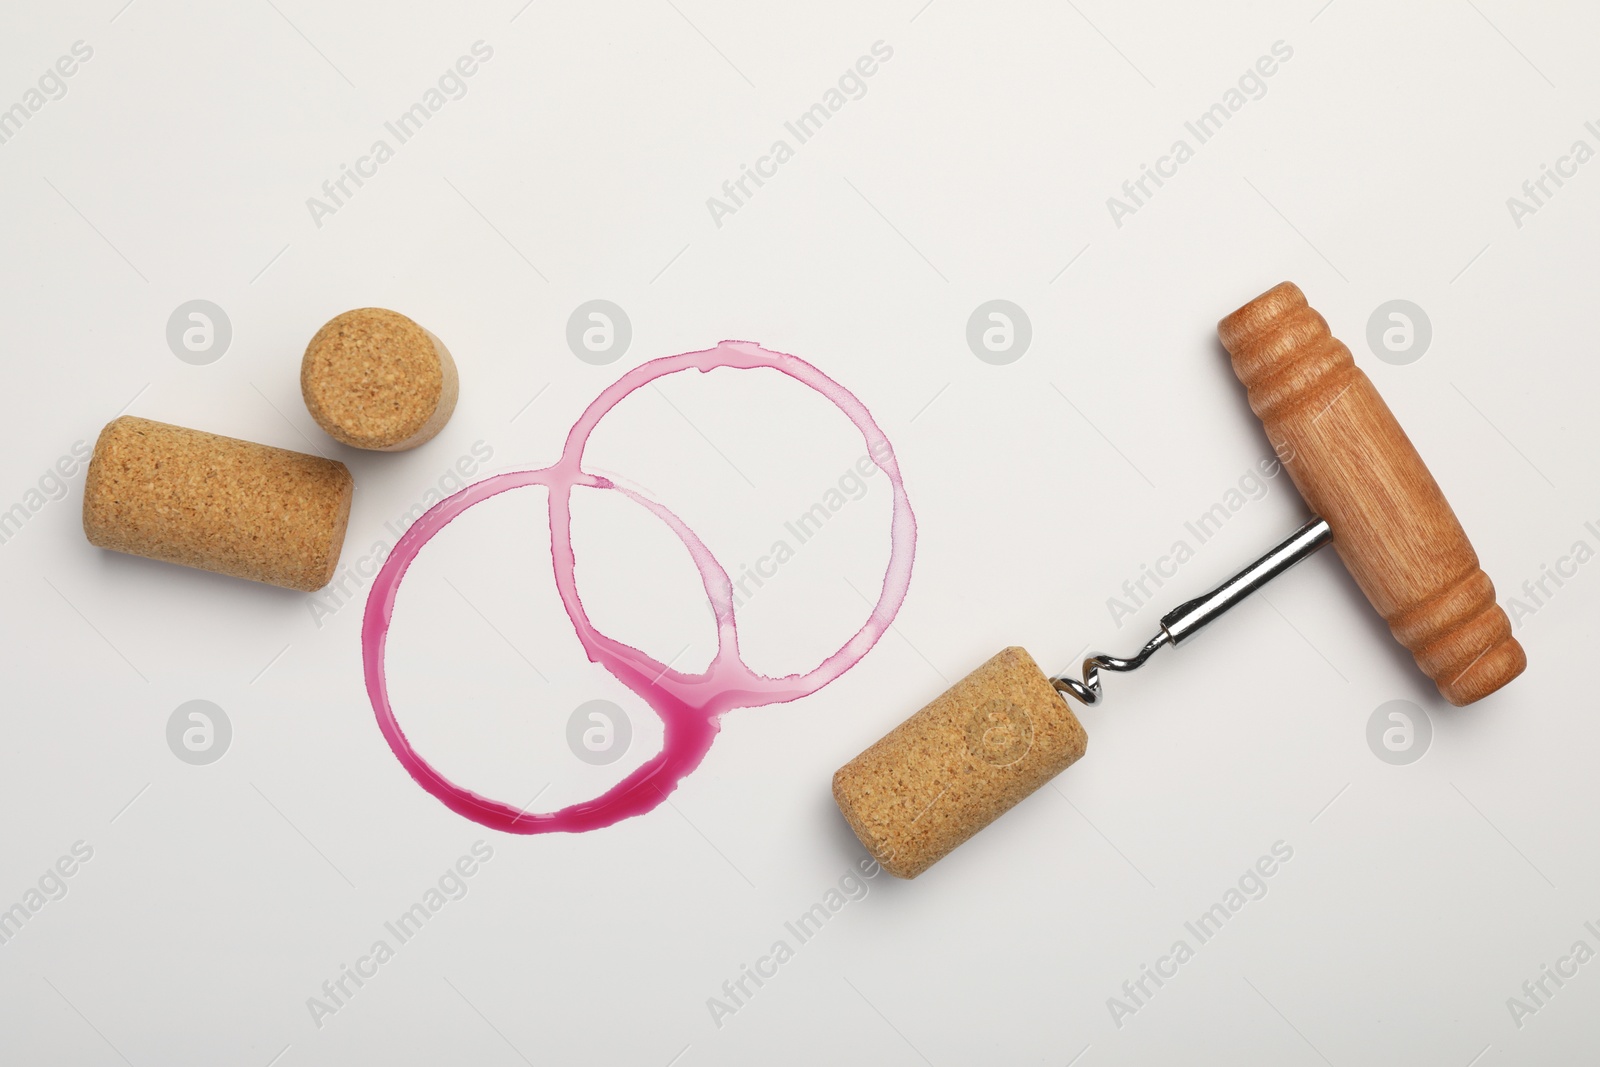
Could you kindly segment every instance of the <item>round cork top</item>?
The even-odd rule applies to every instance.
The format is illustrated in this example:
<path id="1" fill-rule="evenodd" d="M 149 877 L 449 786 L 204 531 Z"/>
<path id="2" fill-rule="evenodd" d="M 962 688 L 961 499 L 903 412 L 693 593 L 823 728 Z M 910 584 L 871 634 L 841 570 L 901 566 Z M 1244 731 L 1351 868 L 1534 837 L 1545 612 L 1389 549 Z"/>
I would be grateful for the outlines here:
<path id="1" fill-rule="evenodd" d="M 371 450 L 398 451 L 416 447 L 440 432 L 453 410 L 458 392 L 457 370 L 446 348 L 431 333 L 406 316 L 383 308 L 362 308 L 342 313 L 323 325 L 306 348 L 301 370 L 302 392 L 310 414 L 326 433 L 344 444 Z"/>

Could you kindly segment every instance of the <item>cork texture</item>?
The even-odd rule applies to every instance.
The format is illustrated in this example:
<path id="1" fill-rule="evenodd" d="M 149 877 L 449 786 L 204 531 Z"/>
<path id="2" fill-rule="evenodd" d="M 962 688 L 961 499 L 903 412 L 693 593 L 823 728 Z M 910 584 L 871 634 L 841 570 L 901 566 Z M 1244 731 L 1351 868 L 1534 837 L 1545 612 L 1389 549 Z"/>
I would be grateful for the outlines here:
<path id="1" fill-rule="evenodd" d="M 914 878 L 1081 757 L 1086 749 L 1087 735 L 1071 709 L 1024 649 L 1012 646 L 1000 652 L 840 769 L 833 778 L 833 796 L 856 835 L 884 869 L 901 878 Z"/>
<path id="2" fill-rule="evenodd" d="M 97 547 L 304 591 L 320 589 L 332 579 L 344 538 L 354 484 L 343 463 L 126 415 L 108 424 L 99 436 L 86 474 L 83 521 L 86 538 Z"/>
<path id="3" fill-rule="evenodd" d="M 403 314 L 380 308 L 363 308 L 342 313 L 325 324 L 310 341 L 301 364 L 301 388 L 307 408 L 318 425 L 337 441 L 358 448 L 382 451 L 401 451 L 414 448 L 435 436 L 444 427 L 454 409 L 460 388 L 454 360 L 439 339 Z"/>

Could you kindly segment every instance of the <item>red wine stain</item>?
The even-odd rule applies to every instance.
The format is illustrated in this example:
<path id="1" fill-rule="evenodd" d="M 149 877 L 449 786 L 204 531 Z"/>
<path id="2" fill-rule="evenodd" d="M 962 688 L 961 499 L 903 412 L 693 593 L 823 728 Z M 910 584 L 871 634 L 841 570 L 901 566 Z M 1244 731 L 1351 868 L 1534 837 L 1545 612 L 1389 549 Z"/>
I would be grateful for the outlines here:
<path id="1" fill-rule="evenodd" d="M 787 702 L 816 692 L 858 663 L 889 627 L 907 595 L 917 530 L 893 449 L 865 406 L 849 391 L 805 360 L 740 341 L 725 341 L 713 348 L 654 360 L 629 371 L 592 402 L 570 430 L 559 461 L 544 469 L 500 474 L 475 482 L 432 507 L 401 536 L 371 587 L 363 622 L 362 649 L 367 690 L 381 731 L 404 768 L 426 790 L 458 814 L 490 828 L 512 833 L 583 832 L 654 810 L 703 760 L 720 728 L 720 717 L 730 709 Z M 719 368 L 776 370 L 823 395 L 860 431 L 870 456 L 887 475 L 893 491 L 890 557 L 878 599 L 865 622 L 842 646 L 806 673 L 774 678 L 754 672 L 740 657 L 732 587 L 728 574 L 697 535 L 665 506 L 581 468 L 584 450 L 594 426 L 623 399 L 657 378 L 689 369 L 706 372 Z M 587 657 L 607 670 L 654 710 L 664 724 L 663 750 L 602 795 L 549 813 L 529 813 L 449 781 L 415 750 L 396 720 L 385 676 L 385 646 L 397 595 L 410 564 L 434 536 L 469 508 L 501 493 L 530 486 L 547 488 L 552 556 L 556 589 Z M 664 522 L 688 549 L 716 619 L 717 653 L 701 673 L 684 673 L 598 631 L 588 619 L 576 587 L 570 506 L 572 488 L 580 486 L 622 493 Z"/>

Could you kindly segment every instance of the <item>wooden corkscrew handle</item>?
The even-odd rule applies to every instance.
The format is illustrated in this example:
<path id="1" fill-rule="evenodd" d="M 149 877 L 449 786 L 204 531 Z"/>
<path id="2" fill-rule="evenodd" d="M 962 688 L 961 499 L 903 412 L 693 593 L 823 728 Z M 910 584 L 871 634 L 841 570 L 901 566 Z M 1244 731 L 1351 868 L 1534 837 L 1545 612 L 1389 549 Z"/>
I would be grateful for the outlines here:
<path id="1" fill-rule="evenodd" d="M 1526 657 L 1459 521 L 1420 456 L 1369 378 L 1354 365 L 1349 348 L 1331 335 L 1326 322 L 1294 284 L 1285 281 L 1220 321 L 1219 335 L 1275 450 L 1307 504 L 1328 522 L 1338 554 L 1366 596 L 1448 702 L 1463 706 L 1496 691 L 1525 670 Z"/>

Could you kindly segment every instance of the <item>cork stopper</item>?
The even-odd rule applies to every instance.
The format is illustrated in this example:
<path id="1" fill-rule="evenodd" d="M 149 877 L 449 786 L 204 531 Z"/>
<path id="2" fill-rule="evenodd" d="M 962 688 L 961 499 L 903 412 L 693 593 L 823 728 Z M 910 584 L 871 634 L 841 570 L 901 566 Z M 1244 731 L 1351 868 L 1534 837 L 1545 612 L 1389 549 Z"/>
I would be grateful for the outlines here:
<path id="1" fill-rule="evenodd" d="M 414 448 L 435 436 L 445 426 L 456 404 L 459 388 L 456 366 L 440 339 L 406 316 L 381 308 L 362 308 L 342 313 L 325 324 L 313 337 L 304 354 L 301 371 L 301 388 L 309 413 L 323 430 L 336 440 L 353 447 L 381 451 L 402 451 Z"/>
<path id="2" fill-rule="evenodd" d="M 335 461 L 126 415 L 108 424 L 99 435 L 85 479 L 83 526 L 90 544 L 111 550 L 304 591 L 320 589 L 332 579 L 349 517 L 353 483 L 346 466 Z"/>
<path id="3" fill-rule="evenodd" d="M 1066 702 L 1023 648 L 1004 649 L 841 768 L 833 778 L 833 797 L 858 838 L 883 868 L 899 878 L 914 878 L 1081 757 L 1088 743 L 1085 731 Z"/>

